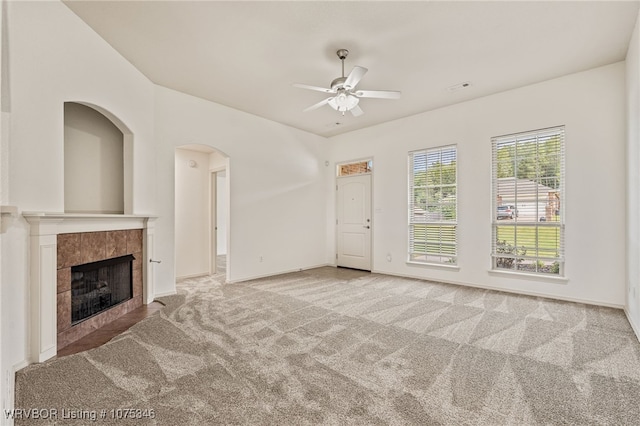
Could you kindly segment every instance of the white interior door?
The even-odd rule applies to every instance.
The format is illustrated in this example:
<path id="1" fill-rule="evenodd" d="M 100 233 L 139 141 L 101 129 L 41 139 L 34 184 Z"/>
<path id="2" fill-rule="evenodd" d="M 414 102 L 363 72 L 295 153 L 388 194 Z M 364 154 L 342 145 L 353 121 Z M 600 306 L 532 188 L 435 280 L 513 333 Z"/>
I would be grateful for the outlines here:
<path id="1" fill-rule="evenodd" d="M 366 270 L 371 270 L 371 175 L 367 174 L 337 177 L 337 266 Z"/>

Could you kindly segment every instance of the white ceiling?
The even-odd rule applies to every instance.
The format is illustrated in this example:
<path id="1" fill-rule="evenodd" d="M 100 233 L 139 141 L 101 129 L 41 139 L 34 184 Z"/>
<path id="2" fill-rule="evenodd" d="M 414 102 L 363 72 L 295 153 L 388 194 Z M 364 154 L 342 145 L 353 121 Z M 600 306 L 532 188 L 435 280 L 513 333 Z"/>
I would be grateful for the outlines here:
<path id="1" fill-rule="evenodd" d="M 639 1 L 413 1 L 409 2 L 389 1 L 121 1 L 76 0 L 64 2 L 70 8 L 154 83 L 323 136 L 330 136 L 579 71 L 624 60 L 639 8 Z M 322 100 L 326 94 L 292 87 L 293 82 L 326 87 L 341 74 L 341 64 L 334 51 L 345 47 L 351 52 L 345 63 L 345 74 L 358 64 L 369 69 L 357 88 L 364 90 L 399 90 L 403 94 L 400 100 L 362 99 L 360 104 L 365 114 L 359 117 L 339 114 L 328 106 L 306 113 L 303 109 Z M 468 89 L 452 92 L 446 88 L 467 81 L 472 83 Z"/>

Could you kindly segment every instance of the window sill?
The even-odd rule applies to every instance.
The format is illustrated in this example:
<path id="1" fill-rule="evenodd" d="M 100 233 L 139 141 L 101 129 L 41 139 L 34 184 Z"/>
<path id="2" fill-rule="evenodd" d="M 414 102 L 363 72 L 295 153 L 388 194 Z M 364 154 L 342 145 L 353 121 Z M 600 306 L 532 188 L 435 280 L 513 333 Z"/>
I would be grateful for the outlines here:
<path id="1" fill-rule="evenodd" d="M 457 265 L 453 265 L 434 263 L 417 262 L 413 261 L 406 261 L 406 264 L 410 266 L 428 267 L 444 269 L 449 270 L 459 271 L 461 268 Z"/>
<path id="2" fill-rule="evenodd" d="M 501 276 L 505 276 L 522 279 L 542 281 L 555 283 L 562 284 L 566 284 L 569 280 L 567 277 L 536 274 L 517 272 L 498 270 L 492 270 L 488 270 L 490 275 Z"/>

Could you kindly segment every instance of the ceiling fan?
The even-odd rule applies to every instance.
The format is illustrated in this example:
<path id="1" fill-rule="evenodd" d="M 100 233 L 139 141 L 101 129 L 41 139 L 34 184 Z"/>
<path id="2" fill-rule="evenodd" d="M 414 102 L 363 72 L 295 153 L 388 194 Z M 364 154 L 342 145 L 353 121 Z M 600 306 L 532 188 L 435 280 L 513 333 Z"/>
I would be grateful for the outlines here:
<path id="1" fill-rule="evenodd" d="M 339 49 L 336 53 L 342 62 L 342 76 L 335 79 L 331 82 L 330 88 L 325 88 L 303 84 L 296 83 L 292 86 L 322 92 L 333 95 L 305 109 L 305 112 L 317 109 L 326 104 L 330 106 L 335 110 L 343 114 L 347 111 L 351 111 L 354 116 L 361 116 L 363 112 L 359 105 L 360 98 L 400 99 L 401 92 L 397 91 L 367 90 L 356 90 L 356 86 L 368 70 L 365 67 L 355 66 L 348 76 L 344 77 L 344 61 L 350 52 L 346 49 Z"/>

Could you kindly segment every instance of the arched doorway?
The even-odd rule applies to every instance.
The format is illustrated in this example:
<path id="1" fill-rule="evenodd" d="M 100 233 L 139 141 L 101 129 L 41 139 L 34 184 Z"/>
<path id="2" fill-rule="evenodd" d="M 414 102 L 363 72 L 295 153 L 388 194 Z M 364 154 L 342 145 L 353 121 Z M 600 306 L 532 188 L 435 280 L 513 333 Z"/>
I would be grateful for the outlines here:
<path id="1" fill-rule="evenodd" d="M 228 236 L 228 157 L 223 153 L 209 146 L 196 144 L 178 146 L 175 151 L 175 229 L 176 279 L 183 279 L 215 274 L 224 280 L 227 276 Z"/>

